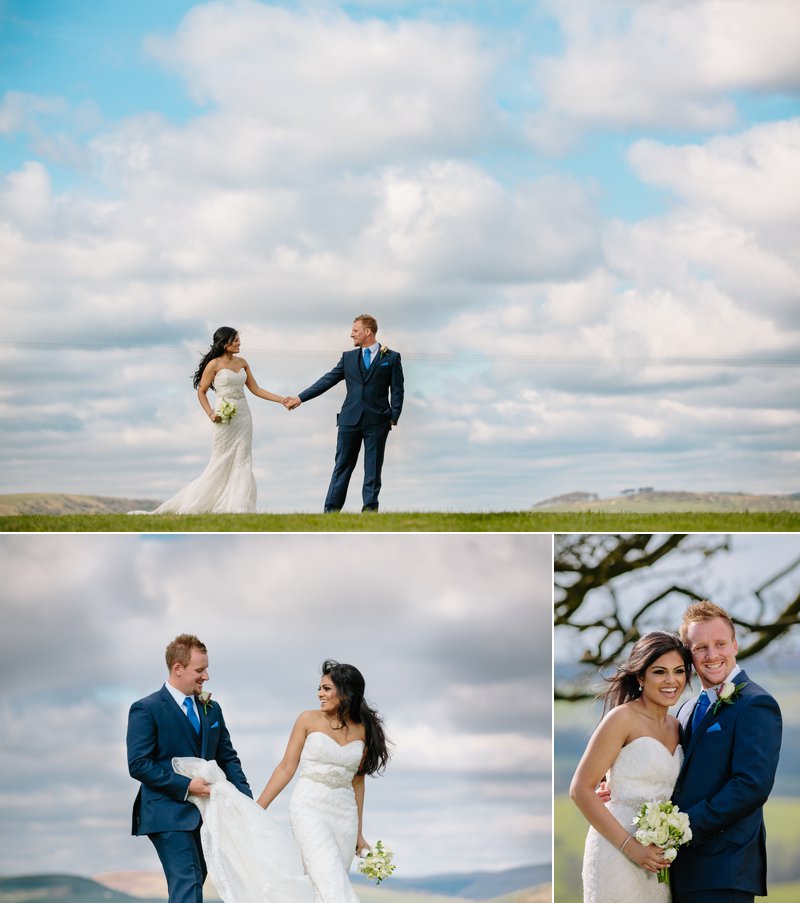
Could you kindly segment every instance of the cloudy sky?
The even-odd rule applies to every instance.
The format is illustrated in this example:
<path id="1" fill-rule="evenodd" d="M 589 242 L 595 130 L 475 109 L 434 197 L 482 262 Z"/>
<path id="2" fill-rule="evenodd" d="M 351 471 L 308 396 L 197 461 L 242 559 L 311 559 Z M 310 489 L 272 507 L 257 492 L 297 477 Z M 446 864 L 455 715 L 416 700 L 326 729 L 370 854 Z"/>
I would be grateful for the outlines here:
<path id="1" fill-rule="evenodd" d="M 2 377 L 2 491 L 60 491 L 166 498 L 200 472 L 208 459 L 209 427 L 190 388 L 190 375 L 214 328 L 233 324 L 258 381 L 275 392 L 295 393 L 332 366 L 346 347 L 353 315 L 366 311 L 378 316 L 381 340 L 402 351 L 407 375 L 405 412 L 388 448 L 383 506 L 395 509 L 507 509 L 576 489 L 611 495 L 626 487 L 797 492 L 800 366 L 800 198 L 791 188 L 800 169 L 800 23 L 795 0 L 582 0 L 302 2 L 3 0 L 0 7 L 0 292 L 4 313 Z M 255 451 L 260 510 L 316 510 L 321 506 L 332 460 L 340 387 L 292 414 L 257 399 Z"/>
<path id="2" fill-rule="evenodd" d="M 358 665 L 366 677 L 368 698 L 383 714 L 396 750 L 385 775 L 367 783 L 364 826 L 367 840 L 381 839 L 395 850 L 399 875 L 512 867 L 551 859 L 551 541 L 549 536 L 225 535 L 184 537 L 112 535 L 0 537 L 0 569 L 4 574 L 0 652 L 0 874 L 65 871 L 90 875 L 105 871 L 160 868 L 148 840 L 130 837 L 130 813 L 137 786 L 128 775 L 124 750 L 129 703 L 157 689 L 166 677 L 163 648 L 178 632 L 193 631 L 210 647 L 210 689 L 221 704 L 251 785 L 259 792 L 279 760 L 298 712 L 315 707 L 320 663 L 329 656 Z M 287 823 L 288 791 L 269 810 Z"/>

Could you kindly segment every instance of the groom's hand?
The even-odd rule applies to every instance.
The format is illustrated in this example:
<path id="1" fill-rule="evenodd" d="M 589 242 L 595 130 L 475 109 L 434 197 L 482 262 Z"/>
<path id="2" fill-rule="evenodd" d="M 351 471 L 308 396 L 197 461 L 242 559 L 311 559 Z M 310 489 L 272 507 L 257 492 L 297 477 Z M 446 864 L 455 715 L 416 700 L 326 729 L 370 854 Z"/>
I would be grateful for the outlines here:
<path id="1" fill-rule="evenodd" d="M 211 792 L 211 784 L 202 778 L 196 777 L 191 780 L 188 789 L 188 793 L 192 795 L 201 796 L 209 796 Z"/>
<path id="2" fill-rule="evenodd" d="M 302 403 L 300 398 L 296 396 L 291 396 L 284 398 L 282 403 L 289 411 L 293 410 L 297 407 Z"/>
<path id="3" fill-rule="evenodd" d="M 596 794 L 602 803 L 607 804 L 611 800 L 611 792 L 606 780 L 602 780 L 596 790 Z"/>

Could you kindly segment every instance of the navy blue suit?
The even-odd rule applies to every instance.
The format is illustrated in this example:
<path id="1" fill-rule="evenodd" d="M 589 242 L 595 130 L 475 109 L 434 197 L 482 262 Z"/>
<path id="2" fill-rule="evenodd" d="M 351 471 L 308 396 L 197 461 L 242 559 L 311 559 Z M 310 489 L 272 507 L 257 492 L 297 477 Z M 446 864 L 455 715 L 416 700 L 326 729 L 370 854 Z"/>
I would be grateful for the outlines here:
<path id="1" fill-rule="evenodd" d="M 781 713 L 776 700 L 741 671 L 733 680 L 736 685 L 746 684 L 731 704 L 721 703 L 714 716 L 712 706 L 693 733 L 690 724 L 693 707 L 690 700 L 678 711 L 685 757 L 672 797 L 673 802 L 689 816 L 693 837 L 689 844 L 680 848 L 676 859 L 670 870 L 673 903 L 722 900 L 752 900 L 754 895 L 766 896 L 766 836 L 762 808 L 772 789 L 778 763 L 782 731 Z"/>
<path id="2" fill-rule="evenodd" d="M 364 466 L 364 481 L 362 492 L 363 510 L 377 510 L 386 440 L 392 425 L 398 422 L 402 409 L 404 390 L 404 380 L 400 354 L 383 346 L 368 368 L 364 365 L 361 347 L 343 353 L 337 365 L 311 386 L 298 394 L 302 402 L 315 398 L 343 380 L 346 386 L 346 398 L 337 419 L 338 431 L 335 463 L 325 503 L 325 511 L 338 511 L 343 507 L 350 479 L 363 442 L 365 451 Z"/>
<path id="3" fill-rule="evenodd" d="M 166 688 L 162 689 L 134 703 L 130 708 L 127 735 L 128 766 L 130 775 L 141 784 L 133 808 L 132 834 L 149 836 L 157 851 L 167 878 L 170 903 L 201 903 L 206 869 L 199 838 L 200 813 L 197 807 L 186 799 L 190 779 L 173 771 L 172 757 L 197 757 L 218 762 L 230 782 L 248 796 L 252 794 L 226 727 L 220 706 L 212 700 L 206 710 L 198 702 L 201 730 L 198 735 L 181 708 Z"/>

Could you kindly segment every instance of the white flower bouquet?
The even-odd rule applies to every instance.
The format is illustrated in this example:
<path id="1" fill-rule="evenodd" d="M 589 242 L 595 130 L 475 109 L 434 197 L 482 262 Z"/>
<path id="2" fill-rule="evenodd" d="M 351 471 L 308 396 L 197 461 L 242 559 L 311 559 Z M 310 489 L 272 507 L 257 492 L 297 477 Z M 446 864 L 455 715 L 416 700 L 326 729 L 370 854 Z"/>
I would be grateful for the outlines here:
<path id="1" fill-rule="evenodd" d="M 229 400 L 223 398 L 216 413 L 222 418 L 222 422 L 229 423 L 236 414 L 237 410 L 236 406 L 232 404 Z"/>
<path id="2" fill-rule="evenodd" d="M 392 862 L 393 852 L 383 845 L 382 841 L 378 840 L 373 848 L 368 851 L 361 859 L 358 866 L 358 871 L 379 884 L 393 873 L 396 867 Z"/>
<path id="3" fill-rule="evenodd" d="M 633 837 L 643 845 L 654 844 L 662 848 L 664 858 L 671 862 L 677 857 L 677 848 L 693 839 L 688 816 L 670 801 L 651 801 L 644 804 L 632 823 L 638 827 Z M 669 883 L 669 870 L 663 867 L 658 873 L 658 883 Z"/>

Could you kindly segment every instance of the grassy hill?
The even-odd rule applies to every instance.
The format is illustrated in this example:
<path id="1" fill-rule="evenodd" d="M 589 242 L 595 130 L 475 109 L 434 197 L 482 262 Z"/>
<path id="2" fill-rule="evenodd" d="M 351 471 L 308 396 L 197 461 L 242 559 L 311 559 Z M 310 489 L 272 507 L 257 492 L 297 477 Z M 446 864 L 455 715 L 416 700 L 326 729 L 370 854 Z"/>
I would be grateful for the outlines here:
<path id="1" fill-rule="evenodd" d="M 132 896 L 112 889 L 90 879 L 72 875 L 53 874 L 51 875 L 34 875 L 0 878 L 0 903 L 47 903 L 51 901 L 59 903 L 142 903 L 142 898 Z M 150 901 L 150 903 L 163 903 L 163 901 Z"/>
<path id="2" fill-rule="evenodd" d="M 147 510 L 156 504 L 151 500 L 123 499 L 55 494 L 0 495 L 0 532 L 393 532 L 657 532 L 673 530 L 687 532 L 800 532 L 800 505 L 797 510 L 652 512 L 647 510 L 628 512 L 618 509 L 582 511 L 532 510 L 485 512 L 381 512 L 377 514 L 344 513 L 329 515 L 318 513 L 194 515 L 126 515 L 127 510 Z"/>
<path id="3" fill-rule="evenodd" d="M 51 875 L 35 875 L 0 878 L 0 903 L 144 903 L 164 903 L 165 895 L 157 899 L 132 896 L 94 880 L 72 875 L 55 874 Z M 411 891 L 392 890 L 384 886 L 359 885 L 354 888 L 361 903 L 420 903 L 421 898 L 426 903 L 454 903 L 454 896 L 436 895 L 421 890 Z M 551 889 L 549 883 L 538 887 L 521 889 L 500 897 L 493 898 L 489 903 L 551 903 Z M 104 876 L 97 876 L 116 884 L 120 876 L 126 875 L 136 887 L 135 873 L 109 873 Z M 213 900 L 220 899 L 208 881 L 203 896 Z M 145 880 L 143 887 L 153 883 Z"/>
<path id="4" fill-rule="evenodd" d="M 771 798 L 765 807 L 765 820 L 767 832 L 768 879 L 769 898 L 755 898 L 770 903 L 796 903 L 800 898 L 800 863 L 797 858 L 797 851 L 800 846 L 800 801 L 792 798 Z M 582 815 L 566 795 L 556 795 L 554 803 L 554 903 L 582 903 L 581 867 L 587 824 Z"/>
<path id="5" fill-rule="evenodd" d="M 160 503 L 151 499 L 135 499 L 55 493 L 24 493 L 0 495 L 0 516 L 25 515 L 117 514 L 125 514 L 131 510 L 152 510 Z"/>
<path id="6" fill-rule="evenodd" d="M 763 495 L 733 492 L 638 491 L 608 498 L 597 498 L 588 493 L 572 493 L 543 501 L 533 506 L 533 511 L 570 512 L 625 512 L 636 513 L 693 512 L 737 513 L 754 512 L 800 512 L 800 495 Z"/>

